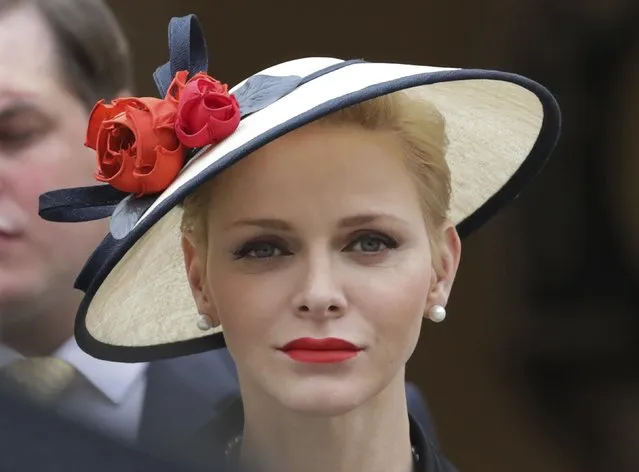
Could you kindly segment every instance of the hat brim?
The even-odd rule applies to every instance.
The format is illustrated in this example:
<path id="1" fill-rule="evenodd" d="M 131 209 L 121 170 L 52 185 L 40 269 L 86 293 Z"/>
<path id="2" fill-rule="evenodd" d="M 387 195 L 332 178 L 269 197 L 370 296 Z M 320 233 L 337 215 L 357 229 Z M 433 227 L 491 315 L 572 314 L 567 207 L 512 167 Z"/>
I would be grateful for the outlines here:
<path id="1" fill-rule="evenodd" d="M 415 91 L 432 102 L 445 117 L 449 142 L 447 160 L 451 171 L 453 192 L 450 216 L 462 237 L 478 228 L 519 194 L 522 189 L 541 169 L 557 143 L 561 122 L 559 108 L 552 94 L 540 84 L 521 76 L 500 71 L 449 69 L 409 65 L 359 62 L 344 66 L 307 82 L 275 102 L 243 119 L 235 133 L 216 146 L 203 150 L 190 161 L 170 187 L 159 195 L 101 266 L 87 289 L 76 318 L 75 335 L 81 348 L 95 357 L 118 362 L 142 362 L 193 354 L 226 346 L 221 329 L 202 332 L 196 326 L 197 310 L 187 281 L 180 241 L 181 203 L 193 190 L 239 160 L 280 136 L 342 108 L 393 92 L 420 87 Z M 341 61 L 327 58 L 309 58 L 278 65 L 259 73 L 273 76 L 306 75 Z"/>

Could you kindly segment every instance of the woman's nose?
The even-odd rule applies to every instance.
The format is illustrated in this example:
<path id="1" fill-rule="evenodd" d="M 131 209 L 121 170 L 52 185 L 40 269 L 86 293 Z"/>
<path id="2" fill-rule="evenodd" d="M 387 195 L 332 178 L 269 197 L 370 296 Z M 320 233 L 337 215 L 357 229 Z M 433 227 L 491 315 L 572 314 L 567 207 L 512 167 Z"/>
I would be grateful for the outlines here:
<path id="1" fill-rule="evenodd" d="M 301 316 L 328 317 L 340 317 L 345 313 L 346 305 L 346 298 L 338 279 L 334 265 L 329 256 L 323 255 L 306 262 L 303 274 L 300 278 L 300 283 L 293 300 L 293 307 L 296 313 Z"/>

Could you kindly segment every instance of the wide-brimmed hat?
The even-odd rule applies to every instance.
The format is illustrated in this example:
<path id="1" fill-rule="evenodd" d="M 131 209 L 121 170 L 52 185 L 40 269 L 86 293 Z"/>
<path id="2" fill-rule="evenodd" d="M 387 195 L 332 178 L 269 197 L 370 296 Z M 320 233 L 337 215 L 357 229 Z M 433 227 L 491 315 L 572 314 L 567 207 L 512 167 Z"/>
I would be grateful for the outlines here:
<path id="1" fill-rule="evenodd" d="M 195 15 L 172 19 L 169 28 L 170 60 L 153 74 L 162 98 L 124 98 L 110 104 L 99 103 L 91 114 L 86 144 L 96 150 L 98 163 L 97 179 L 107 184 L 90 187 L 57 190 L 40 196 L 40 215 L 47 220 L 75 222 L 111 217 L 110 232 L 87 263 L 75 285 L 86 293 L 77 314 L 75 333 L 81 349 L 98 358 L 126 362 L 137 362 L 196 353 L 225 346 L 222 328 L 203 331 L 197 327 L 198 312 L 187 280 L 181 245 L 181 202 L 199 186 L 254 151 L 281 136 L 337 110 L 390 93 L 419 87 L 419 95 L 432 102 L 445 118 L 449 143 L 446 159 L 451 171 L 452 197 L 450 216 L 463 238 L 521 193 L 522 188 L 538 173 L 556 145 L 560 131 L 560 110 L 550 91 L 534 81 L 508 72 L 309 57 L 288 61 L 260 71 L 230 89 L 207 75 L 206 45 Z"/>

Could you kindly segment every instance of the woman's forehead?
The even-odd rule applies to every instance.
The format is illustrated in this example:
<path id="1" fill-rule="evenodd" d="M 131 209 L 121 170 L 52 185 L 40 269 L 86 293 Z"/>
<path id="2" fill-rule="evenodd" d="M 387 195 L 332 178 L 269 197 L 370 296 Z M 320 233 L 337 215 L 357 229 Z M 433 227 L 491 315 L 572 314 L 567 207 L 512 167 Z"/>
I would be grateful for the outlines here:
<path id="1" fill-rule="evenodd" d="M 396 137 L 386 132 L 366 130 L 360 127 L 339 125 L 311 124 L 283 136 L 261 148 L 245 158 L 223 173 L 216 179 L 218 187 L 246 186 L 248 183 L 262 187 L 268 187 L 272 185 L 295 185 L 302 182 L 320 181 L 324 178 L 348 179 L 366 176 L 370 177 L 391 171 L 405 178 L 405 168 L 402 157 L 402 145 Z"/>
<path id="2" fill-rule="evenodd" d="M 294 213 L 320 208 L 350 208 L 352 212 L 372 207 L 387 211 L 398 206 L 419 208 L 419 200 L 413 179 L 402 159 L 402 146 L 395 137 L 387 133 L 375 132 L 353 127 L 314 125 L 287 135 L 269 144 L 219 176 L 213 184 L 212 205 L 215 213 L 221 213 L 231 217 L 249 213 L 268 212 Z"/>

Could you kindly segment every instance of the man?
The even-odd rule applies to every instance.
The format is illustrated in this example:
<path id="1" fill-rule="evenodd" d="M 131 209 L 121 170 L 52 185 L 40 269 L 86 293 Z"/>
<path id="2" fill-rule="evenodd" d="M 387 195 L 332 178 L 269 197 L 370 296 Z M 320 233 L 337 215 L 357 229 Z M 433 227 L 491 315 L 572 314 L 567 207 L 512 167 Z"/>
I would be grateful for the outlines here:
<path id="1" fill-rule="evenodd" d="M 83 293 L 73 288 L 74 280 L 93 251 L 108 231 L 108 219 L 74 225 L 46 222 L 38 217 L 38 195 L 54 188 L 97 184 L 93 177 L 95 162 L 92 152 L 83 146 L 90 109 L 100 98 L 110 99 L 130 91 L 132 75 L 128 45 L 112 13 L 101 0 L 0 0 L 0 369 L 6 378 L 28 383 L 35 378 L 52 386 L 52 375 L 69 380 L 63 387 L 55 386 L 57 398 L 46 400 L 51 408 L 96 427 L 111 435 L 162 451 L 212 417 L 225 398 L 238 393 L 233 364 L 226 351 L 149 364 L 124 364 L 105 362 L 92 358 L 79 349 L 73 337 L 74 316 Z"/>

